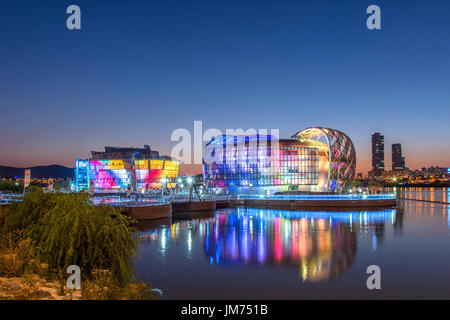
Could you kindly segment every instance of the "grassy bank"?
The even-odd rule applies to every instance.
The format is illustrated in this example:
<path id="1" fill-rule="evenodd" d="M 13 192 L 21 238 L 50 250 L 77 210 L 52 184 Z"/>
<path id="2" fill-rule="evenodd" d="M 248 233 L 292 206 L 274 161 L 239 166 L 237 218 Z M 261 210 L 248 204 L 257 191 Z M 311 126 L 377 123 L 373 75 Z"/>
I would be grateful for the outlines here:
<path id="1" fill-rule="evenodd" d="M 0 203 L 0 233 L 1 235 L 1 231 L 4 225 L 6 215 L 7 207 L 6 205 L 1 205 Z"/>
<path id="2" fill-rule="evenodd" d="M 6 192 L 19 193 L 23 192 L 24 186 L 22 182 L 8 181 L 0 181 L 0 192 Z"/>
<path id="3" fill-rule="evenodd" d="M 133 271 L 133 263 L 138 247 L 138 236 L 132 226 L 133 221 L 113 208 L 104 206 L 92 206 L 87 195 L 79 194 L 45 193 L 37 189 L 27 193 L 22 202 L 12 204 L 5 210 L 0 211 L 0 299 L 147 299 L 152 298 L 150 287 L 145 283 L 137 281 Z M 69 290 L 66 286 L 67 277 L 71 276 L 65 272 L 70 265 L 80 266 L 81 272 L 81 290 Z"/>

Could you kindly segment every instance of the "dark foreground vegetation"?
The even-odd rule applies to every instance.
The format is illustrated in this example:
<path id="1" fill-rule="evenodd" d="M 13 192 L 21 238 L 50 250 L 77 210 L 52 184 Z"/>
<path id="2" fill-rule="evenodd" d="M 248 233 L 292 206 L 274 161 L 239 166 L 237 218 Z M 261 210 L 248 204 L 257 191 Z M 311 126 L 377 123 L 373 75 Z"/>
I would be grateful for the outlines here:
<path id="1" fill-rule="evenodd" d="M 5 181 L 0 181 L 0 192 L 23 193 L 23 187 L 24 189 L 23 183 L 19 182 Z"/>
<path id="2" fill-rule="evenodd" d="M 86 194 L 45 193 L 38 189 L 31 189 L 25 196 L 22 202 L 12 204 L 0 211 L 0 299 L 145 299 L 152 298 L 150 288 L 147 284 L 137 281 L 133 273 L 133 262 L 137 250 L 139 238 L 132 226 L 133 221 L 112 207 L 91 205 Z M 81 270 L 81 290 L 69 290 L 66 286 L 67 279 L 70 275 L 65 272 L 70 265 L 78 265 Z"/>

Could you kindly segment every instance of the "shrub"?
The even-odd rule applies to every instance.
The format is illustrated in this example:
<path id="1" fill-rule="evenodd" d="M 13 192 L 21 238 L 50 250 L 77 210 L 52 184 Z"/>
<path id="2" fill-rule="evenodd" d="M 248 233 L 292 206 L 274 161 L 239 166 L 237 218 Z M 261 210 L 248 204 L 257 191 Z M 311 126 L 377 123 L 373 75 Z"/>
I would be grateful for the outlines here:
<path id="1" fill-rule="evenodd" d="M 27 230 L 28 235 L 45 214 L 47 212 L 56 205 L 57 195 L 45 194 L 40 188 L 32 187 L 28 187 L 27 192 L 23 200 L 23 201 L 13 203 L 8 206 L 5 221 L 4 231 L 9 232 L 17 230 Z M 33 235 L 36 237 L 39 235 Z"/>
<path id="2" fill-rule="evenodd" d="M 1 236 L 0 241 L 0 276 L 9 277 L 17 277 L 21 276 L 26 272 L 37 272 L 41 271 L 41 267 L 37 259 L 35 246 L 32 240 L 23 237 L 24 231 L 17 231 Z"/>
<path id="3" fill-rule="evenodd" d="M 140 282 L 136 282 L 128 283 L 125 287 L 120 287 L 116 282 L 111 279 L 110 275 L 106 271 L 95 275 L 93 279 L 88 281 L 83 281 L 81 292 L 81 299 L 84 300 L 146 300 L 155 299 L 154 295 L 151 292 L 151 288 L 146 283 Z"/>
<path id="4" fill-rule="evenodd" d="M 1 205 L 0 203 L 0 230 L 4 225 L 6 217 L 6 212 L 7 210 L 5 205 Z"/>
<path id="5" fill-rule="evenodd" d="M 0 191 L 6 191 L 16 193 L 22 193 L 23 189 L 23 183 L 19 182 L 4 181 L 0 181 Z"/>
<path id="6" fill-rule="evenodd" d="M 81 268 L 83 276 L 92 277 L 93 270 L 110 270 L 112 280 L 122 287 L 128 284 L 133 274 L 133 259 L 138 245 L 138 237 L 131 226 L 134 221 L 123 215 L 117 210 L 111 207 L 103 206 L 92 206 L 86 194 L 45 193 L 40 190 L 32 190 L 24 196 L 23 201 L 10 206 L 5 222 L 4 232 L 10 232 L 16 230 L 24 230 L 26 236 L 35 241 L 41 261 L 47 263 L 50 269 L 66 270 L 69 265 L 77 265 Z"/>

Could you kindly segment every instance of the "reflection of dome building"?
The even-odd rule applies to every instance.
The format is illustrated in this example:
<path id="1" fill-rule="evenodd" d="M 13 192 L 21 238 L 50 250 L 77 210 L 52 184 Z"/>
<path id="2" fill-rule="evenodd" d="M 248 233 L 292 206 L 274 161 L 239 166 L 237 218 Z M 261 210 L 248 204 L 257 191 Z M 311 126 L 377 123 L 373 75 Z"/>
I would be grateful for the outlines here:
<path id="1" fill-rule="evenodd" d="M 298 266 L 301 278 L 305 281 L 315 281 L 329 278 L 344 272 L 352 263 L 356 254 L 356 233 L 349 228 L 345 222 L 333 222 L 329 219 L 322 218 L 313 220 L 307 217 L 290 219 L 277 215 L 280 211 L 275 209 L 272 213 L 264 210 L 264 218 L 260 217 L 258 209 L 249 209 L 240 210 L 238 214 L 229 213 L 221 214 L 214 220 L 209 222 L 207 227 L 209 232 L 205 234 L 205 249 L 211 263 L 219 264 L 282 265 Z"/>
<path id="2" fill-rule="evenodd" d="M 231 209 L 218 210 L 213 218 L 202 218 L 169 222 L 163 224 L 146 222 L 138 226 L 141 231 L 141 243 L 145 246 L 157 243 L 158 250 L 163 256 L 167 250 L 174 250 L 173 243 L 184 256 L 198 255 L 198 250 L 203 250 L 209 264 L 232 265 L 285 266 L 298 269 L 298 274 L 303 281 L 320 281 L 337 276 L 345 272 L 352 264 L 356 255 L 358 242 L 357 234 L 372 235 L 372 250 L 382 245 L 387 224 L 391 224 L 395 232 L 402 232 L 403 211 L 399 209 L 390 209 L 367 211 L 295 211 L 249 208 L 235 208 Z M 198 259 L 200 265 L 206 262 Z M 197 247 L 201 242 L 203 248 Z"/>
<path id="3" fill-rule="evenodd" d="M 221 136 L 213 138 L 205 147 L 204 158 L 204 178 L 207 185 L 213 188 L 227 189 L 232 192 L 249 190 L 264 193 L 268 190 L 279 191 L 293 190 L 317 192 L 322 191 L 332 191 L 354 177 L 356 164 L 356 154 L 353 144 L 348 136 L 337 130 L 318 127 L 306 129 L 298 132 L 290 139 L 277 139 L 271 135 L 237 136 Z"/>

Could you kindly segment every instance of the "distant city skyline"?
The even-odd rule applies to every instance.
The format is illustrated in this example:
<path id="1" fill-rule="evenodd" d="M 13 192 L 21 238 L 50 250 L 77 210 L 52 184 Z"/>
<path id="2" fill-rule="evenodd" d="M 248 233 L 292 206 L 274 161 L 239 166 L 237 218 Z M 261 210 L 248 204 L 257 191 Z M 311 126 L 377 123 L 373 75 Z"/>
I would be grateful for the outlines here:
<path id="1" fill-rule="evenodd" d="M 216 128 L 224 132 L 226 128 L 279 128 L 282 138 L 307 127 L 320 126 L 342 130 L 353 140 L 357 154 L 357 173 L 371 171 L 371 133 L 380 131 L 385 137 L 386 167 L 391 166 L 390 145 L 400 143 L 409 169 L 433 166 L 450 167 L 450 135 L 448 129 L 450 90 L 450 25 L 448 21 L 450 2 L 446 0 L 397 2 L 381 0 L 375 3 L 381 8 L 382 30 L 367 30 L 367 1 L 275 1 L 254 2 L 232 1 L 215 2 L 198 0 L 186 1 L 98 1 L 76 0 L 82 11 L 82 30 L 71 31 L 66 28 L 66 9 L 73 1 L 19 1 L 5 0 L 0 3 L 0 38 L 2 42 L 0 53 L 0 108 L 2 119 L 0 130 L 0 165 L 23 167 L 54 164 L 75 167 L 75 158 L 86 158 L 90 152 L 106 145 L 121 146 L 142 146 L 146 144 L 168 156 L 174 144 L 170 140 L 172 131 L 182 127 L 192 131 L 194 120 L 202 120 L 205 128 Z M 192 173 L 201 171 L 201 165 L 196 165 Z"/>

